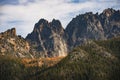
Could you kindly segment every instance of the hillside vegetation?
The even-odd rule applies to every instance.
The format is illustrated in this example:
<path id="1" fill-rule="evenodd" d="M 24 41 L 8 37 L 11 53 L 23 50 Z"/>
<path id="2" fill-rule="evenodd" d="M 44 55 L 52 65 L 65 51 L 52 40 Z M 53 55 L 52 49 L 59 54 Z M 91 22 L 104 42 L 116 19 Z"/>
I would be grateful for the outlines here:
<path id="1" fill-rule="evenodd" d="M 70 52 L 68 56 L 61 61 L 56 65 L 55 66 L 44 70 L 34 76 L 30 80 L 63 80 L 120 80 L 120 57 L 119 59 L 120 53 L 120 38 L 114 38 L 114 39 L 102 41 L 89 41 L 83 45 L 78 47 L 77 47 Z"/>
<path id="2" fill-rule="evenodd" d="M 25 66 L 22 64 L 20 59 L 10 56 L 0 56 L 0 80 L 24 80 L 25 74 L 26 76 Z"/>
<path id="3" fill-rule="evenodd" d="M 36 75 L 38 72 L 43 70 L 49 67 L 53 66 L 59 62 L 60 60 L 64 58 L 65 57 L 61 57 L 47 58 L 41 58 L 37 59 L 33 58 L 35 59 L 27 58 L 17 58 L 13 56 L 9 55 L 3 56 L 0 55 L 0 80 L 29 80 L 27 79 L 32 77 L 30 76 Z"/>
<path id="4" fill-rule="evenodd" d="M 32 59 L 22 59 L 9 56 L 0 56 L 0 79 L 3 80 L 62 80 L 60 79 L 65 80 L 120 80 L 120 52 L 120 38 L 113 38 L 115 39 L 111 39 L 102 41 L 96 41 L 90 40 L 85 43 L 82 45 L 75 48 L 64 58 L 50 58 Z M 59 63 L 57 62 L 60 61 Z"/>

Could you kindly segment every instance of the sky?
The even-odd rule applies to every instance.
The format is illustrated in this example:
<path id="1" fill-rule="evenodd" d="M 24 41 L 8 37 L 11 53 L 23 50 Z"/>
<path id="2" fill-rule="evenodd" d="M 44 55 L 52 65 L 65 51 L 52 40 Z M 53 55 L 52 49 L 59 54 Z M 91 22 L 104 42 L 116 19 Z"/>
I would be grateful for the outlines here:
<path id="1" fill-rule="evenodd" d="M 119 9 L 120 11 L 120 0 L 0 0 L 0 32 L 3 32 L 7 30 L 8 29 L 15 27 L 17 31 L 17 34 L 22 36 L 25 37 L 26 37 L 28 33 L 31 33 L 34 27 L 34 24 L 38 22 L 42 17 L 50 22 L 51 22 L 53 18 L 56 19 L 60 20 L 64 28 L 66 28 L 67 24 L 73 19 L 71 18 L 75 18 L 77 15 L 86 13 L 87 12 L 91 12 L 95 13 L 97 12 L 101 13 L 104 9 L 111 8 L 113 8 L 117 10 Z"/>

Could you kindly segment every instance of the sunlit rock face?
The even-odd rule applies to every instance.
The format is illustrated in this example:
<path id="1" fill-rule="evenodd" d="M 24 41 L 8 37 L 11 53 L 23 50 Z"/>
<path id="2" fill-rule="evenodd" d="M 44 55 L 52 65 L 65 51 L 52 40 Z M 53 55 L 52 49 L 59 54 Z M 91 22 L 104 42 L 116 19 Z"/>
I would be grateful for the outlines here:
<path id="1" fill-rule="evenodd" d="M 4 56 L 8 55 L 22 58 L 24 57 L 27 58 L 32 58 L 33 57 L 30 53 L 30 46 L 28 42 L 23 38 L 19 36 L 17 36 L 16 31 L 15 27 L 14 29 L 13 27 L 12 29 L 10 29 L 4 32 L 0 33 L 0 55 L 6 55 Z"/>
<path id="2" fill-rule="evenodd" d="M 26 38 L 31 44 L 32 45 L 34 50 L 32 50 L 34 55 L 38 57 L 38 56 L 47 57 L 63 56 L 66 56 L 67 54 L 67 48 L 66 39 L 66 35 L 62 26 L 59 20 L 57 20 L 53 19 L 52 22 L 48 22 L 48 21 L 44 19 L 40 19 L 38 22 L 38 23 L 35 24 L 33 31 L 29 34 L 28 35 Z"/>

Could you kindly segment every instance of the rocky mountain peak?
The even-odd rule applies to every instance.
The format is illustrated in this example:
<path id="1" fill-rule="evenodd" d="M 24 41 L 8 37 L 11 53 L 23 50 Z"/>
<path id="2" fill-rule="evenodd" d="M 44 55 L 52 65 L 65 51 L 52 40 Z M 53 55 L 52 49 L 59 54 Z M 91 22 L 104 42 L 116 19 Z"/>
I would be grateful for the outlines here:
<path id="1" fill-rule="evenodd" d="M 104 15 L 108 17 L 112 15 L 115 11 L 114 9 L 110 8 L 106 9 L 103 11 L 103 13 Z"/>
<path id="2" fill-rule="evenodd" d="M 37 22 L 39 23 L 36 23 L 33 31 L 37 32 L 35 31 L 38 30 L 40 32 L 45 30 L 46 32 L 46 30 L 51 31 L 49 30 L 56 32 L 61 33 L 59 32 L 63 32 L 63 30 L 64 30 L 60 21 L 55 19 L 52 20 L 52 22 L 48 22 L 48 21 L 44 19 L 41 19 Z"/>
<path id="3" fill-rule="evenodd" d="M 32 32 L 29 34 L 28 35 L 26 38 L 27 40 L 31 42 L 32 45 L 36 46 L 36 49 L 34 49 L 38 51 L 35 53 L 40 53 L 39 57 L 40 55 L 41 57 L 41 55 L 45 57 L 46 55 L 46 57 L 51 56 L 51 57 L 56 56 L 65 56 L 67 53 L 67 47 L 66 40 L 64 38 L 64 34 L 65 36 L 64 30 L 60 21 L 58 20 L 53 19 L 52 22 L 48 22 L 48 21 L 44 19 L 40 19 L 35 25 L 33 32 Z"/>
<path id="4" fill-rule="evenodd" d="M 47 20 L 42 18 L 42 20 L 41 18 L 38 22 L 38 24 L 43 24 L 41 23 L 46 24 L 49 22 Z"/>
<path id="5" fill-rule="evenodd" d="M 0 33 L 0 55 L 11 55 L 17 57 L 32 57 L 32 56 L 29 51 L 30 51 L 30 47 L 28 42 L 23 38 L 21 36 L 17 36 L 16 34 L 16 30 L 17 29 L 13 28 L 11 29 L 10 29 L 4 32 Z"/>
<path id="6" fill-rule="evenodd" d="M 51 23 L 52 24 L 58 26 L 62 26 L 60 21 L 55 19 L 53 19 Z"/>
<path id="7" fill-rule="evenodd" d="M 59 34 L 63 34 L 64 32 L 64 28 L 62 26 L 61 22 L 59 20 L 53 19 L 52 22 L 48 23 L 50 24 L 50 28 L 55 32 Z"/>
<path id="8" fill-rule="evenodd" d="M 10 36 L 16 36 L 16 29 L 14 28 L 10 29 L 7 30 L 7 31 L 0 33 L 1 38 L 3 36 L 7 36 L 5 37 Z"/>
<path id="9" fill-rule="evenodd" d="M 70 46 L 74 46 L 82 44 L 86 39 L 102 40 L 103 40 L 117 36 L 120 36 L 120 11 L 118 10 L 116 10 L 109 8 L 107 9 L 106 9 L 99 15 L 98 13 L 94 14 L 92 12 L 88 12 L 84 14 L 79 15 L 74 18 L 73 19 L 67 26 L 66 30 L 65 30 L 68 35 L 69 39 L 68 37 L 68 43 Z"/>
<path id="10" fill-rule="evenodd" d="M 47 20 L 43 19 L 41 19 L 35 24 L 33 32 L 34 30 L 36 33 L 36 30 L 42 31 L 43 27 L 48 27 L 48 23 L 49 24 Z"/>

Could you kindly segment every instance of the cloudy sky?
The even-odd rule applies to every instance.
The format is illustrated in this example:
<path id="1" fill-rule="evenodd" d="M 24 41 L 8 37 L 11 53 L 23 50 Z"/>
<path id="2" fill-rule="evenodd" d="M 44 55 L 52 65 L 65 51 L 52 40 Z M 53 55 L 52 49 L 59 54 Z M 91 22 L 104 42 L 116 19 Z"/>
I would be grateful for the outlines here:
<path id="1" fill-rule="evenodd" d="M 58 19 L 60 20 L 64 28 L 65 28 L 68 23 L 77 15 L 92 11 L 94 13 L 99 12 L 99 13 L 103 11 L 104 9 L 109 8 L 120 9 L 120 1 L 118 0 L 0 0 L 0 32 L 2 32 L 8 29 L 15 27 L 17 29 L 17 33 L 18 35 L 22 35 L 24 37 L 33 30 L 34 26 L 35 23 L 38 22 L 39 19 L 43 18 L 49 21 L 49 22 L 52 21 L 53 18 Z"/>

